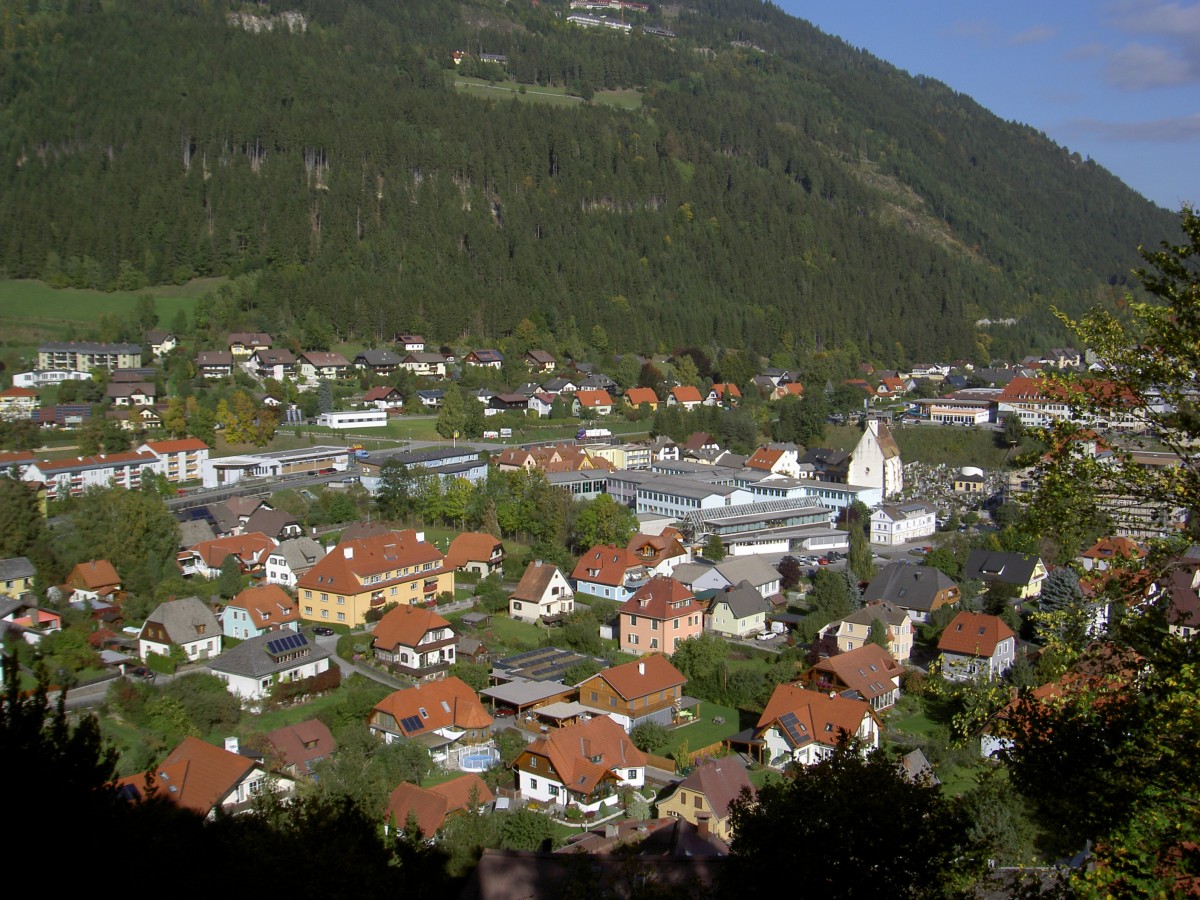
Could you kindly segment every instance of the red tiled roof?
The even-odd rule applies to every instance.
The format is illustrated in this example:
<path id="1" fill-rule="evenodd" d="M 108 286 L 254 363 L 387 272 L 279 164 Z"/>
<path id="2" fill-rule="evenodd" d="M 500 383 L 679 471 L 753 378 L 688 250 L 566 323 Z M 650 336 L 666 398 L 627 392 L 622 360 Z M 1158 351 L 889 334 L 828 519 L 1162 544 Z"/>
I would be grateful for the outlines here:
<path id="1" fill-rule="evenodd" d="M 623 583 L 626 571 L 632 567 L 642 565 L 634 553 L 624 548 L 618 548 L 612 545 L 598 545 L 590 550 L 581 557 L 572 574 L 572 579 L 613 586 L 617 586 Z"/>
<path id="2" fill-rule="evenodd" d="M 155 453 L 170 453 L 200 451 L 210 449 L 206 443 L 196 438 L 187 438 L 174 440 L 154 441 L 146 441 L 145 446 Z"/>
<path id="3" fill-rule="evenodd" d="M 662 620 L 673 619 L 695 613 L 703 613 L 704 607 L 695 597 L 691 590 L 671 577 L 659 575 L 652 578 L 632 595 L 619 609 L 620 614 L 643 616 L 648 618 Z"/>
<path id="4" fill-rule="evenodd" d="M 650 655 L 638 660 L 606 669 L 594 676 L 605 681 L 625 699 L 630 700 L 677 687 L 686 684 L 687 678 L 676 669 L 664 655 Z"/>
<path id="5" fill-rule="evenodd" d="M 991 657 L 1001 641 L 1015 636 L 1011 628 L 999 617 L 975 612 L 963 611 L 958 613 L 944 631 L 938 645 L 939 651 L 968 655 Z"/>
<path id="6" fill-rule="evenodd" d="M 278 585 L 272 584 L 258 587 L 245 588 L 230 601 L 229 606 L 245 609 L 250 615 L 251 622 L 260 629 L 297 621 L 299 617 L 296 605 L 289 595 Z"/>
<path id="7" fill-rule="evenodd" d="M 658 397 L 652 389 L 647 387 L 628 388 L 625 393 L 625 398 L 631 406 L 639 406 L 643 403 L 654 405 L 658 403 Z"/>
<path id="8" fill-rule="evenodd" d="M 502 541 L 489 533 L 477 532 L 464 532 L 455 537 L 448 548 L 444 562 L 445 568 L 456 570 L 471 562 L 488 562 L 492 559 L 493 553 L 498 544 L 502 548 Z"/>
<path id="9" fill-rule="evenodd" d="M 103 588 L 120 586 L 121 580 L 112 564 L 106 560 L 93 560 L 77 564 L 68 575 L 66 584 L 92 591 Z"/>
<path id="10" fill-rule="evenodd" d="M 253 760 L 206 743 L 195 737 L 187 737 L 166 758 L 153 774 L 153 782 L 157 787 L 157 796 L 205 815 L 212 811 L 241 781 L 258 764 Z M 145 785 L 145 774 L 139 774 L 118 780 L 117 786 L 134 792 L 141 798 Z"/>
<path id="11" fill-rule="evenodd" d="M 745 466 L 749 468 L 766 471 L 771 471 L 775 465 L 783 455 L 783 451 L 766 447 L 759 447 L 751 457 L 746 461 Z"/>
<path id="12" fill-rule="evenodd" d="M 585 794 L 591 793 L 599 783 L 615 769 L 646 766 L 646 756 L 634 746 L 622 727 L 607 715 L 600 715 L 582 723 L 554 730 L 544 737 L 534 741 L 526 747 L 526 753 L 548 758 L 561 783 L 569 790 Z"/>
<path id="13" fill-rule="evenodd" d="M 613 403 L 612 399 L 608 392 L 603 390 L 581 390 L 577 392 L 576 396 L 581 406 L 588 408 L 606 406 L 612 407 Z"/>
<path id="14" fill-rule="evenodd" d="M 742 396 L 740 390 L 736 384 L 732 383 L 713 383 L 712 390 L 718 398 L 730 397 L 731 398 L 739 398 Z"/>
<path id="15" fill-rule="evenodd" d="M 802 740 L 798 745 L 785 729 L 780 728 L 790 744 L 802 747 L 810 739 L 829 746 L 837 746 L 842 731 L 852 736 L 856 734 L 864 716 L 872 713 L 868 702 L 804 689 L 795 685 L 783 684 L 777 686 L 757 724 L 757 730 L 764 730 L 789 713 L 795 715 L 798 724 L 796 730 Z"/>
<path id="16" fill-rule="evenodd" d="M 671 389 L 670 393 L 678 403 L 700 403 L 703 399 L 698 388 L 688 385 L 680 385 Z"/>
<path id="17" fill-rule="evenodd" d="M 481 729 L 490 726 L 493 720 L 469 686 L 456 677 L 451 676 L 441 680 L 419 685 L 409 689 L 394 692 L 376 705 L 373 709 L 392 716 L 404 735 L 410 734 L 402 725 L 403 720 L 415 716 L 420 720 L 421 728 L 412 730 L 412 734 L 421 734 L 450 726 L 466 729 Z M 420 715 L 423 708 L 426 715 Z"/>
<path id="18" fill-rule="evenodd" d="M 424 575 L 432 575 L 443 571 L 443 554 L 431 543 L 418 540 L 415 530 L 409 529 L 402 531 L 391 531 L 381 534 L 348 541 L 344 540 L 311 568 L 297 583 L 304 588 L 346 594 L 356 594 L 366 590 L 359 578 L 435 563 Z M 409 572 L 412 577 L 422 573 Z"/>
<path id="19" fill-rule="evenodd" d="M 898 678 L 904 670 L 887 651 L 873 643 L 867 643 L 855 649 L 820 660 L 812 669 L 818 679 L 822 673 L 832 674 L 842 685 L 858 692 L 866 701 L 898 688 L 892 678 Z"/>
<path id="20" fill-rule="evenodd" d="M 189 549 L 201 558 L 208 568 L 218 568 L 227 556 L 235 555 L 242 561 L 257 563 L 265 552 L 275 547 L 278 543 L 263 533 L 253 532 L 246 534 L 203 541 Z"/>
<path id="21" fill-rule="evenodd" d="M 473 791 L 475 795 L 475 802 L 482 805 L 492 802 L 496 797 L 478 775 L 470 773 L 427 789 L 403 781 L 394 789 L 388 799 L 386 820 L 401 832 L 405 829 L 410 815 L 414 817 L 421 832 L 426 838 L 432 837 L 443 825 L 449 813 L 468 810 Z"/>
<path id="22" fill-rule="evenodd" d="M 391 653 L 398 645 L 415 648 L 429 631 L 451 627 L 450 623 L 430 609 L 401 605 L 391 610 L 380 619 L 373 632 L 373 645 Z"/>

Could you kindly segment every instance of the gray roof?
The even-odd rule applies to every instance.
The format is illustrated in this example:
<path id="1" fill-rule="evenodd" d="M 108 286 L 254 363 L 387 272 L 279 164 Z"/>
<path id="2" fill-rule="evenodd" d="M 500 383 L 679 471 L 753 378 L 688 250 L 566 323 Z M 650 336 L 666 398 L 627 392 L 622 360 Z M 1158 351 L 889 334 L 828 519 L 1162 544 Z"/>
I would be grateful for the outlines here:
<path id="1" fill-rule="evenodd" d="M 768 583 L 779 580 L 780 577 L 777 570 L 758 555 L 746 555 L 727 559 L 716 565 L 716 569 L 732 584 L 738 584 L 743 581 L 747 581 L 756 588 Z"/>
<path id="2" fill-rule="evenodd" d="M 727 603 L 736 619 L 741 619 L 760 613 L 769 611 L 770 605 L 750 581 L 742 581 L 735 586 L 716 594 L 712 599 L 713 607 L 721 603 Z"/>
<path id="3" fill-rule="evenodd" d="M 163 625 L 172 643 L 183 644 L 205 637 L 221 634 L 220 626 L 214 614 L 207 604 L 198 597 L 192 596 L 162 603 L 147 617 L 146 622 L 157 622 Z M 205 626 L 202 632 L 197 629 L 201 625 Z"/>
<path id="4" fill-rule="evenodd" d="M 1020 586 L 1028 584 L 1039 561 L 1038 557 L 1027 557 L 1017 553 L 981 550 L 973 550 L 968 555 L 963 574 L 965 579 L 1001 583 Z"/>
<path id="5" fill-rule="evenodd" d="M 394 353 L 389 350 L 383 349 L 366 349 L 359 352 L 355 358 L 356 361 L 361 358 L 369 365 L 374 366 L 390 365 L 395 366 L 399 365 L 400 359 Z"/>
<path id="6" fill-rule="evenodd" d="M 33 577 L 36 573 L 35 566 L 25 557 L 22 556 L 4 559 L 0 559 L 0 581 L 14 580 Z"/>
<path id="7" fill-rule="evenodd" d="M 199 519 L 195 520 L 187 520 L 179 523 L 180 537 L 180 546 L 186 548 L 193 547 L 201 542 L 214 539 L 216 535 L 210 522 L 206 519 Z"/>
<path id="8" fill-rule="evenodd" d="M 300 537 L 282 542 L 270 552 L 269 556 L 282 556 L 293 574 L 302 574 L 310 568 L 325 555 L 327 551 L 322 544 L 309 537 Z"/>
<path id="9" fill-rule="evenodd" d="M 515 706 L 522 707 L 571 691 L 571 687 L 558 682 L 548 682 L 516 680 L 486 688 L 479 695 L 485 697 Z"/>
<path id="10" fill-rule="evenodd" d="M 260 678 L 306 665 L 331 656 L 330 652 L 309 639 L 304 632 L 274 631 L 245 641 L 237 646 L 222 653 L 219 657 L 208 664 L 213 671 L 254 678 Z M 289 646 L 272 653 L 271 643 L 285 640 Z M 293 655 L 306 647 L 308 654 L 296 659 Z"/>
<path id="11" fill-rule="evenodd" d="M 955 582 L 939 570 L 926 566 L 916 566 L 901 562 L 893 562 L 881 570 L 869 584 L 864 595 L 865 600 L 884 600 L 900 608 L 908 610 L 929 611 L 938 592 L 956 586 Z"/>

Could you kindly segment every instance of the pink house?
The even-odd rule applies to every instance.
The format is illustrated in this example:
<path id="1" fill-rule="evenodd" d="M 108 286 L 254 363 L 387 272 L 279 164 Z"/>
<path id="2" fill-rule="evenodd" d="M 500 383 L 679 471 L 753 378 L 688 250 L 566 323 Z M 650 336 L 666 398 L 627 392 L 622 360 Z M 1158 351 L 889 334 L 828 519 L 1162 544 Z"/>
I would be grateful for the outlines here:
<path id="1" fill-rule="evenodd" d="M 670 577 L 656 576 L 638 590 L 619 608 L 620 626 L 620 646 L 622 651 L 635 654 L 662 653 L 670 657 L 681 641 L 702 635 L 704 607 L 684 585 Z"/>

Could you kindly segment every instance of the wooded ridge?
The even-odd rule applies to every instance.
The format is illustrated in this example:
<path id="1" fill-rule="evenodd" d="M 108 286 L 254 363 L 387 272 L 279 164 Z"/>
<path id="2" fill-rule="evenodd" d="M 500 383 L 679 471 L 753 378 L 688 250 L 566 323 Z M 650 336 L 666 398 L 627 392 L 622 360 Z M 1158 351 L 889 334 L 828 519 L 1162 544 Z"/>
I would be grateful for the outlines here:
<path id="1" fill-rule="evenodd" d="M 1061 333 L 1048 305 L 1076 312 L 1124 292 L 1139 242 L 1177 236 L 1177 221 L 1100 168 L 1025 126 L 1004 122 L 940 82 L 912 77 L 758 0 L 704 0 L 624 14 L 633 30 L 576 27 L 563 0 L 530 4 L 365 0 L 247 7 L 187 0 L 54 0 L 31 9 L 25 0 L 0 0 L 0 271 L 76 286 L 129 288 L 205 275 L 261 272 L 252 305 L 264 329 L 286 329 L 315 311 L 344 339 L 385 341 L 407 329 L 443 342 L 468 333 L 487 344 L 528 317 L 565 346 L 599 324 L 626 349 L 745 348 L 765 355 L 857 345 L 864 357 L 895 364 L 924 357 L 1012 357 Z M 514 91 L 484 99 L 455 87 L 454 74 L 565 88 L 585 98 L 607 89 L 637 89 L 643 104 L 632 111 L 591 102 L 551 106 Z M 976 319 L 1016 317 L 1017 325 L 976 329 Z"/>

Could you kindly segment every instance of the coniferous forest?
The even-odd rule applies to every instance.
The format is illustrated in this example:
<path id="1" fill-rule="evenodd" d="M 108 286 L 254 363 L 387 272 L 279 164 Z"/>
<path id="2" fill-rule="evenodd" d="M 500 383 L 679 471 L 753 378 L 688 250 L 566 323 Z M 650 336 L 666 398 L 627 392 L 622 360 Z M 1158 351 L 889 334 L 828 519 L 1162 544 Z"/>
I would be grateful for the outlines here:
<path id="1" fill-rule="evenodd" d="M 343 0 L 233 5 L 195 0 L 0 0 L 0 273 L 86 287 L 126 287 L 223 274 L 256 276 L 251 306 L 265 329 L 284 329 L 314 316 L 329 323 L 338 339 L 382 343 L 404 329 L 444 342 L 467 335 L 487 345 L 528 317 L 566 346 L 599 325 L 628 349 L 745 348 L 761 354 L 856 345 L 864 357 L 898 365 L 925 358 L 1014 356 L 1059 334 L 1049 306 L 1075 312 L 1125 293 L 1139 242 L 1176 236 L 1177 218 L 1138 196 L 1103 168 L 1025 126 L 1004 122 L 940 82 L 915 78 L 758 0 L 701 0 L 629 14 L 631 23 L 670 28 L 675 37 L 570 25 L 566 0 L 539 3 Z M 454 87 L 454 75 L 468 71 L 537 86 L 565 87 L 582 99 L 572 106 L 546 105 L 507 91 L 485 100 Z M 640 91 L 641 107 L 626 109 L 597 103 L 597 91 Z M 253 30 L 232 12 L 272 20 L 276 28 Z M 1012 327 L 976 328 L 983 317 L 1017 319 Z M 278 15 L 302 13 L 304 27 L 285 28 Z M 477 61 L 481 54 L 504 55 L 507 69 Z"/>

